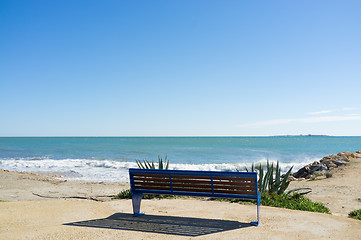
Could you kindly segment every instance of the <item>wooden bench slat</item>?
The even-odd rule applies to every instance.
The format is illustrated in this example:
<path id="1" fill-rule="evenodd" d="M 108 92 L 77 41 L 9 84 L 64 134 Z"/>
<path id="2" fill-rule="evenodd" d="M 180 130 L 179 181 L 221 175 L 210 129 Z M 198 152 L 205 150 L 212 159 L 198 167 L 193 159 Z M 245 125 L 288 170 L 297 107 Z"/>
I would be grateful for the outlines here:
<path id="1" fill-rule="evenodd" d="M 173 190 L 176 189 L 183 189 L 186 191 L 189 189 L 197 190 L 198 189 L 208 189 L 212 190 L 212 187 L 209 185 L 174 185 L 173 183 Z M 238 192 L 249 191 L 253 191 L 254 193 L 254 187 L 246 187 L 248 188 L 240 187 L 232 187 L 230 188 L 226 187 L 221 187 L 217 188 L 214 188 L 214 192 L 219 191 L 227 191 Z"/>
<path id="2" fill-rule="evenodd" d="M 231 186 L 254 186 L 254 183 L 248 182 L 227 182 L 213 181 L 214 186 L 218 186 L 222 185 L 222 186 L 226 185 Z M 173 179 L 172 177 L 172 180 L 173 184 L 178 183 L 186 183 L 207 184 L 211 184 L 211 181 L 201 180 L 189 180 Z"/>
<path id="3" fill-rule="evenodd" d="M 134 182 L 139 183 L 145 182 L 150 183 L 161 182 L 166 183 L 170 183 L 170 180 L 168 179 L 157 179 L 153 180 L 155 179 L 144 180 L 134 179 Z"/>
<path id="4" fill-rule="evenodd" d="M 194 192 L 198 193 L 196 192 L 207 193 L 212 193 L 212 189 L 211 188 L 205 189 L 207 188 L 198 189 L 200 188 L 187 188 L 173 187 L 173 191 L 186 192 Z"/>
<path id="5" fill-rule="evenodd" d="M 224 177 L 214 176 L 213 178 L 214 182 L 215 180 L 226 181 L 231 181 L 235 182 L 239 181 L 243 182 L 246 181 L 253 182 L 254 184 L 255 180 L 254 178 L 238 177 Z"/>
<path id="6" fill-rule="evenodd" d="M 148 174 L 138 173 L 134 173 L 133 176 L 136 177 L 154 177 L 159 178 L 161 177 L 165 178 L 169 178 L 169 175 L 158 174 L 154 173 L 156 174 Z"/>
<path id="7" fill-rule="evenodd" d="M 134 180 L 141 181 L 169 181 L 169 176 L 163 177 L 162 175 L 161 177 L 155 176 L 134 176 Z"/>
<path id="8" fill-rule="evenodd" d="M 152 182 L 140 182 L 134 181 L 134 184 L 139 185 L 161 185 L 161 186 L 165 185 L 170 186 L 170 182 L 169 181 L 167 182 L 162 182 L 158 181 Z"/>
<path id="9" fill-rule="evenodd" d="M 210 188 L 211 190 L 211 184 L 172 184 L 173 188 Z"/>
<path id="10" fill-rule="evenodd" d="M 167 182 L 135 182 L 135 186 L 138 186 L 136 187 L 141 186 L 170 186 L 170 182 L 166 183 Z"/>
<path id="11" fill-rule="evenodd" d="M 171 189 L 169 185 L 169 187 L 163 186 L 138 186 L 140 187 L 136 187 L 136 189 L 140 189 L 153 190 L 161 190 L 170 191 Z"/>
<path id="12" fill-rule="evenodd" d="M 134 180 L 143 181 L 167 181 L 165 180 L 169 181 L 169 177 L 167 178 L 149 178 L 151 177 L 144 178 L 138 177 L 134 177 Z"/>
<path id="13" fill-rule="evenodd" d="M 211 177 L 209 176 L 200 176 L 184 175 L 179 175 L 173 174 L 172 177 L 172 179 L 190 179 L 188 180 L 197 179 L 209 179 L 210 181 Z"/>
<path id="14" fill-rule="evenodd" d="M 214 186 L 223 185 L 227 185 L 242 186 L 253 186 L 256 184 L 249 182 L 227 182 L 213 181 Z"/>
<path id="15" fill-rule="evenodd" d="M 134 179 L 169 179 L 169 176 L 165 177 L 161 176 L 162 177 L 154 176 L 134 176 Z"/>
<path id="16" fill-rule="evenodd" d="M 224 185 L 217 184 L 212 185 L 215 187 L 213 188 L 220 188 L 224 187 L 231 188 L 255 188 L 255 186 L 254 185 L 244 184 L 235 185 L 231 184 L 222 184 Z"/>
<path id="17" fill-rule="evenodd" d="M 225 189 L 243 190 L 253 190 L 254 192 L 255 187 L 253 186 L 254 187 L 250 186 L 214 186 L 215 191 L 216 190 Z"/>
<path id="18" fill-rule="evenodd" d="M 218 193 L 231 194 L 240 195 L 238 194 L 245 195 L 255 195 L 255 191 L 240 191 L 224 190 L 214 190 L 214 193 Z"/>
<path id="19" fill-rule="evenodd" d="M 203 180 L 189 180 L 177 179 L 173 179 L 172 177 L 172 182 L 175 183 L 198 183 L 205 184 L 209 184 L 211 183 L 210 179 L 209 181 Z"/>
<path id="20" fill-rule="evenodd" d="M 196 192 L 205 193 L 212 193 L 212 189 L 210 188 L 187 188 L 173 187 L 173 191 L 184 192 L 193 192 L 198 193 Z M 216 190 L 215 188 L 214 193 L 217 194 L 217 193 L 224 194 L 229 194 L 240 195 L 238 194 L 247 195 L 255 195 L 255 192 L 253 191 L 244 191 L 224 190 Z M 140 187 L 136 187 L 136 189 L 152 190 L 156 190 L 171 191 L 170 187 L 166 187 L 150 186 L 142 186 Z"/>
<path id="21" fill-rule="evenodd" d="M 253 191 L 242 191 L 224 190 L 214 190 L 214 193 L 229 194 L 240 195 L 238 194 L 247 195 L 255 195 L 255 192 Z M 177 188 L 173 187 L 173 191 L 186 192 L 197 192 L 208 193 L 212 193 L 212 191 L 209 187 L 209 189 L 189 188 Z"/>
<path id="22" fill-rule="evenodd" d="M 170 181 L 168 177 L 168 179 L 163 178 L 159 179 L 155 178 L 150 178 L 144 179 L 134 178 L 134 181 L 141 182 L 154 182 L 158 181 L 163 182 L 168 182 Z"/>

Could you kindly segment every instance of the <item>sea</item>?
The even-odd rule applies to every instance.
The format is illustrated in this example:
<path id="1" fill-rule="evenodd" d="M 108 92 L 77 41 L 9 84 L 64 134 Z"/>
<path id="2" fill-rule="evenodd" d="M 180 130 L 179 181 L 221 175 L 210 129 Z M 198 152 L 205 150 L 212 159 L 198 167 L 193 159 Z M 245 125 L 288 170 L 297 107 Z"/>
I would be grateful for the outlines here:
<path id="1" fill-rule="evenodd" d="M 244 171 L 254 164 L 279 161 L 283 173 L 293 166 L 293 171 L 297 171 L 305 165 L 329 155 L 347 151 L 355 152 L 361 150 L 361 137 L 308 136 L 282 136 L 260 137 L 0 137 L 0 169 L 14 171 L 33 172 L 54 174 L 63 179 L 102 182 L 123 182 L 128 181 L 128 168 L 137 168 L 136 160 L 144 161 L 145 160 L 157 162 L 159 157 L 169 159 L 169 169 L 225 171 Z"/>

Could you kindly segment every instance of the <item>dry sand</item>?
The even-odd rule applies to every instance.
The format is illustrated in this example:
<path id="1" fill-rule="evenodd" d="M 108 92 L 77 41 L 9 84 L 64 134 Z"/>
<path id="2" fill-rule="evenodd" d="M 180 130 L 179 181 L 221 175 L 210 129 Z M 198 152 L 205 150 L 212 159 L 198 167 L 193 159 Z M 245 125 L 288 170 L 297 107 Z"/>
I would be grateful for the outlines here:
<path id="1" fill-rule="evenodd" d="M 330 209 L 333 215 L 343 216 L 347 217 L 351 210 L 361 209 L 361 158 L 356 158 L 351 160 L 348 165 L 337 168 L 332 171 L 333 175 L 331 178 L 322 177 L 318 180 L 310 181 L 311 180 L 295 181 L 291 182 L 290 189 L 301 187 L 308 187 L 312 188 L 312 192 L 306 196 L 315 202 L 321 202 Z"/>
<path id="2" fill-rule="evenodd" d="M 361 221 L 348 218 L 348 213 L 352 210 L 361 208 L 361 181 L 360 177 L 361 165 L 361 159 L 354 159 L 349 165 L 335 171 L 332 178 L 313 181 L 292 181 L 290 189 L 303 186 L 312 188 L 313 192 L 307 196 L 313 200 L 322 202 L 331 209 L 332 215 L 268 207 L 261 207 L 261 222 L 259 227 L 249 226 L 249 222 L 256 219 L 256 207 L 252 205 L 244 205 L 233 203 L 199 200 L 190 198 L 186 199 L 143 200 L 141 210 L 145 212 L 145 216 L 135 218 L 131 216 L 132 209 L 131 200 L 110 200 L 110 196 L 117 194 L 120 190 L 129 188 L 128 183 L 97 183 L 65 181 L 35 174 L 0 171 L 0 199 L 7 202 L 0 202 L 0 239 L 136 239 L 264 239 L 361 239 Z"/>

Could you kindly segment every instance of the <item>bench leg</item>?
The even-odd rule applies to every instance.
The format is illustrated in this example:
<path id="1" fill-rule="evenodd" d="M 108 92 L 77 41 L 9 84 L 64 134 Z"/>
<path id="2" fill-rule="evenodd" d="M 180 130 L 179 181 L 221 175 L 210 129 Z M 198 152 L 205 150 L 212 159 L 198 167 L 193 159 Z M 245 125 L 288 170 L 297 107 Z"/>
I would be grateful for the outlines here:
<path id="1" fill-rule="evenodd" d="M 133 194 L 132 197 L 133 212 L 133 216 L 137 216 L 144 215 L 144 213 L 140 213 L 140 207 L 143 194 L 141 193 L 135 193 L 137 194 Z"/>
<path id="2" fill-rule="evenodd" d="M 260 221 L 260 215 L 259 217 L 260 213 L 260 206 L 261 194 L 259 194 L 257 198 L 257 221 L 252 221 L 251 224 L 255 226 L 258 226 Z"/>

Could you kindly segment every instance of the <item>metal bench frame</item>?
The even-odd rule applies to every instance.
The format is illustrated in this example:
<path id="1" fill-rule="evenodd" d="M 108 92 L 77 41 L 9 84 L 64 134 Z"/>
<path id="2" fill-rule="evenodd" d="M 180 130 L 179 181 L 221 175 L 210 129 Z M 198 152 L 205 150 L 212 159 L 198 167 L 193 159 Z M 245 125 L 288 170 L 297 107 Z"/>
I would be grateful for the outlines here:
<path id="1" fill-rule="evenodd" d="M 146 169 L 140 169 L 130 168 L 129 171 L 132 199 L 133 210 L 134 216 L 139 216 L 144 214 L 140 212 L 140 207 L 143 194 L 147 193 L 150 194 L 178 195 L 203 197 L 222 198 L 233 198 L 251 200 L 257 200 L 257 221 L 252 221 L 251 224 L 257 226 L 259 225 L 260 219 L 259 215 L 260 211 L 260 203 L 261 195 L 258 191 L 257 174 L 256 172 L 232 172 L 210 171 L 170 170 Z M 177 187 L 174 185 L 179 185 L 182 177 L 187 181 L 187 177 L 192 178 L 191 182 L 196 183 L 198 177 L 200 183 L 203 179 L 210 181 L 211 190 L 207 191 L 203 189 L 196 189 L 189 187 L 191 191 L 186 191 L 184 187 Z M 237 181 L 244 181 L 250 180 L 247 184 L 253 187 L 247 194 L 245 190 L 237 190 Z M 235 189 L 217 190 L 220 185 L 221 187 L 224 180 L 225 177 L 227 183 L 236 186 Z M 169 177 L 169 182 L 164 182 L 161 185 L 165 187 L 152 187 L 152 183 L 156 183 L 157 177 L 162 176 L 163 180 L 168 181 L 168 175 Z M 140 186 L 143 182 L 139 182 L 139 178 L 147 179 L 150 175 L 150 183 L 147 183 L 148 186 Z M 173 181 L 178 181 L 178 184 L 173 184 Z M 228 179 L 236 179 L 234 183 L 233 181 Z M 226 188 L 232 188 L 228 184 Z M 188 187 L 192 185 L 184 185 Z M 232 193 L 233 190 L 237 193 Z"/>

